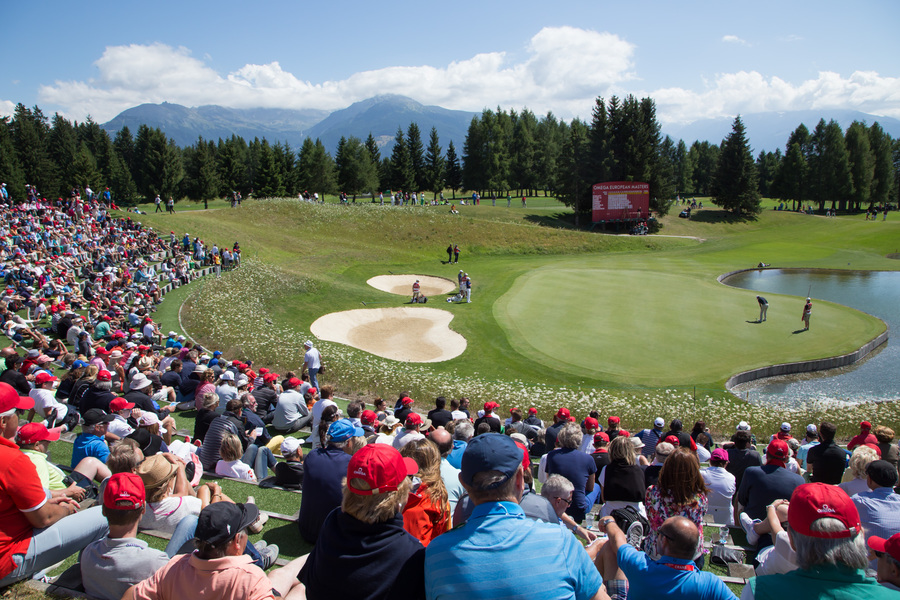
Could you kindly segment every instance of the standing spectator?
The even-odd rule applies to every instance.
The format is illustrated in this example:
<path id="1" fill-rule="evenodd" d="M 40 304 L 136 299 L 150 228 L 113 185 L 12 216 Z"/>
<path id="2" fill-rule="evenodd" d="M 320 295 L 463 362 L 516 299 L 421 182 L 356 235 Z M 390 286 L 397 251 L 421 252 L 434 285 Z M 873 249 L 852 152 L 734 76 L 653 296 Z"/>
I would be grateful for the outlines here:
<path id="1" fill-rule="evenodd" d="M 322 359 L 320 352 L 314 347 L 312 341 L 308 340 L 304 344 L 305 351 L 304 358 L 303 371 L 307 371 L 309 375 L 309 379 L 311 386 L 318 389 L 319 385 L 317 379 L 317 375 L 321 369 Z"/>

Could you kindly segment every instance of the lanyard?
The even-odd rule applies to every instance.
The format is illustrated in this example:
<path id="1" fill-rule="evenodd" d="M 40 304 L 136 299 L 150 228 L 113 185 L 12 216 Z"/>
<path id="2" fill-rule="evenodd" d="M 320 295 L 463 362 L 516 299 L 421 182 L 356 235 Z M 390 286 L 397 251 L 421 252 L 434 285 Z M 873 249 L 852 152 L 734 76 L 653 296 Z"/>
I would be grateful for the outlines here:
<path id="1" fill-rule="evenodd" d="M 658 563 L 664 566 L 677 570 L 682 571 L 694 571 L 697 567 L 693 564 L 688 564 L 666 563 Z"/>

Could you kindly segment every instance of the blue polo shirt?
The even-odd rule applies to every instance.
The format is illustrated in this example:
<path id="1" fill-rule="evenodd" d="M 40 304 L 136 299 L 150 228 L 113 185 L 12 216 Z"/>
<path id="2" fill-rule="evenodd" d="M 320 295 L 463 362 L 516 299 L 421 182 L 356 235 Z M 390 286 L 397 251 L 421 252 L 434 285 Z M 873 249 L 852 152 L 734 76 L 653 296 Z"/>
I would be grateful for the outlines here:
<path id="1" fill-rule="evenodd" d="M 94 457 L 106 464 L 110 451 L 103 437 L 82 433 L 73 441 L 73 450 L 70 468 L 74 469 L 83 458 L 87 457 Z"/>
<path id="2" fill-rule="evenodd" d="M 461 460 L 467 446 L 467 442 L 460 440 L 453 440 L 453 448 L 446 458 L 448 463 L 457 469 L 461 469 Z"/>
<path id="3" fill-rule="evenodd" d="M 303 491 L 298 519 L 298 525 L 302 538 L 310 543 L 315 543 L 325 518 L 342 503 L 342 491 L 341 480 L 347 476 L 347 470 L 351 457 L 342 448 L 329 447 L 316 449 L 306 455 L 304 462 L 304 474 Z"/>
<path id="4" fill-rule="evenodd" d="M 476 506 L 466 524 L 433 539 L 426 549 L 425 566 L 425 581 L 426 597 L 430 600 L 479 600 L 529 599 L 542 600 L 587 600 L 593 597 L 602 585 L 602 578 L 584 549 L 574 536 L 558 526 L 529 519 L 519 505 L 511 502 L 487 502 Z"/>
<path id="5" fill-rule="evenodd" d="M 698 570 L 694 561 L 663 556 L 656 561 L 652 560 L 644 553 L 638 551 L 627 543 L 618 548 L 617 559 L 619 567 L 627 577 L 629 584 L 628 597 L 633 598 L 653 598 L 657 600 L 664 598 L 690 598 L 698 600 L 736 600 L 736 596 L 729 590 L 725 583 L 712 573 Z"/>

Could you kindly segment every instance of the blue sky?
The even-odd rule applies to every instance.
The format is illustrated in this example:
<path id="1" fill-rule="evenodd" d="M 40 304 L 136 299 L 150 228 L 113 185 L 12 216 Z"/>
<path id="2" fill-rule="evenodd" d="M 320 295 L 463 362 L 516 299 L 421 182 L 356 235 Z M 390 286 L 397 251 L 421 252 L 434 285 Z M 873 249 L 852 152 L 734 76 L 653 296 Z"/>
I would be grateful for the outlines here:
<path id="1" fill-rule="evenodd" d="M 766 111 L 848 108 L 900 118 L 900 35 L 900 3 L 893 1 L 654 1 L 617 2 L 568 0 L 507 2 L 459 0 L 453 2 L 267 1 L 250 2 L 192 0 L 139 2 L 96 0 L 90 3 L 50 0 L 46 2 L 8 2 L 4 8 L 0 78 L 0 114 L 9 114 L 17 102 L 82 121 L 89 114 L 100 123 L 139 103 L 168 101 L 189 106 L 216 104 L 228 106 L 338 109 L 380 93 L 398 93 L 427 104 L 474 111 L 498 106 L 588 119 L 595 97 L 630 94 L 654 97 L 663 123 L 682 123 L 704 118 Z"/>

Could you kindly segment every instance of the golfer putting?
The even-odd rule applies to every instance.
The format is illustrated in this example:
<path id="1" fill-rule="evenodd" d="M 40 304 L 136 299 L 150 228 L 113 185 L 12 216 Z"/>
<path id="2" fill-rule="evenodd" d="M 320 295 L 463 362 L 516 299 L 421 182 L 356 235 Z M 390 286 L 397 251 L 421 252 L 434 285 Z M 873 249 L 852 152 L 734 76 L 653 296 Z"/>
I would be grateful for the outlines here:
<path id="1" fill-rule="evenodd" d="M 757 322 L 760 323 L 766 321 L 766 318 L 768 306 L 768 301 L 763 297 L 758 295 L 756 296 L 759 306 L 760 310 L 760 314 Z"/>

